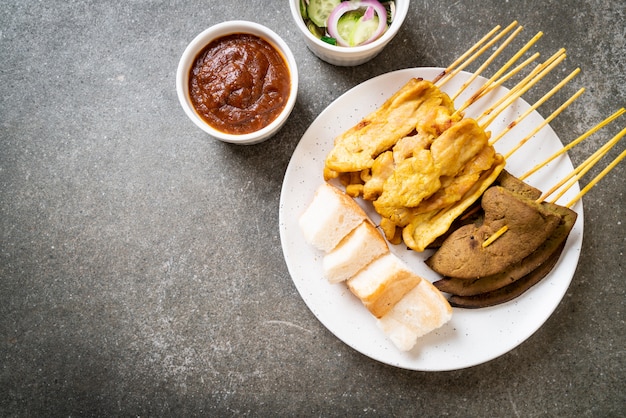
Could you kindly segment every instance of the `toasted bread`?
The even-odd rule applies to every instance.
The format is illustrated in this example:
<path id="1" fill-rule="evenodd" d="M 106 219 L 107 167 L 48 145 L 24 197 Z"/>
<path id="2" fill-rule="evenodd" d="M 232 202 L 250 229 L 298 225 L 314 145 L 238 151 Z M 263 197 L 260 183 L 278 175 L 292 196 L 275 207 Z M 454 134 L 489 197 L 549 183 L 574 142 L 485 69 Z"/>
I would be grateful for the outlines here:
<path id="1" fill-rule="evenodd" d="M 329 282 L 334 283 L 339 283 L 351 278 L 371 262 L 389 251 L 387 243 L 378 230 L 369 221 L 364 221 L 347 235 L 332 251 L 326 254 L 322 260 L 324 275 Z"/>
<path id="2" fill-rule="evenodd" d="M 325 252 L 329 252 L 335 248 L 343 238 L 364 221 L 370 222 L 368 217 L 361 207 L 352 198 L 328 183 L 324 182 L 316 191 L 312 201 L 299 218 L 299 225 L 306 241 L 316 248 Z"/>
<path id="3" fill-rule="evenodd" d="M 452 315 L 452 308 L 442 294 L 428 281 L 424 279 L 391 308 L 388 313 L 378 320 L 378 325 L 397 348 L 403 351 L 410 351 L 415 345 L 418 338 L 439 328 L 449 321 Z"/>
<path id="4" fill-rule="evenodd" d="M 392 253 L 388 253 L 375 260 L 347 282 L 348 287 L 354 295 L 358 297 L 366 307 L 375 317 L 379 318 L 386 314 L 389 310 L 422 280 L 421 278 L 410 269 L 396 256 Z"/>
<path id="5" fill-rule="evenodd" d="M 415 274 L 404 262 L 390 251 L 387 242 L 355 200 L 339 189 L 325 182 L 316 191 L 312 201 L 299 218 L 300 227 L 307 242 L 324 253 L 322 261 L 324 277 L 331 283 L 344 283 L 378 321 L 379 326 L 400 350 L 411 350 L 419 337 L 439 327 L 449 321 L 452 311 L 449 303 L 431 283 Z"/>

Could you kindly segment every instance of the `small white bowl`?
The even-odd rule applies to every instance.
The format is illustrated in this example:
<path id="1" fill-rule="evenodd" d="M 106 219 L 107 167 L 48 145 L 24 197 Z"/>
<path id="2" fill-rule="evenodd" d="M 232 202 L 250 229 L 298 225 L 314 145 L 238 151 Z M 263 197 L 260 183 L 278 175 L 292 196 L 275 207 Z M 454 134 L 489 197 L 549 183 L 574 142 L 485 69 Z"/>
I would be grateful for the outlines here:
<path id="1" fill-rule="evenodd" d="M 274 32 L 268 28 L 257 23 L 246 21 L 227 21 L 213 26 L 205 30 L 195 37 L 187 47 L 181 56 L 177 70 L 176 81 L 176 87 L 179 101 L 187 116 L 201 129 L 213 137 L 225 142 L 246 145 L 259 143 L 268 139 L 280 130 L 290 115 L 296 102 L 299 78 L 295 59 L 287 44 Z M 197 56 L 205 46 L 214 40 L 224 36 L 239 33 L 255 35 L 268 42 L 281 53 L 287 64 L 290 73 L 291 83 L 289 95 L 286 105 L 282 111 L 273 122 L 258 131 L 244 134 L 229 134 L 215 129 L 202 119 L 195 110 L 189 95 L 189 81 L 190 71 Z"/>
<path id="2" fill-rule="evenodd" d="M 398 32 L 404 21 L 407 16 L 410 0 L 395 0 L 396 11 L 395 16 L 390 26 L 380 38 L 366 45 L 351 47 L 345 47 L 332 45 L 320 40 L 311 33 L 307 27 L 301 15 L 299 4 L 300 0 L 289 0 L 292 16 L 298 28 L 302 34 L 308 48 L 319 58 L 331 64 L 338 66 L 354 66 L 362 64 L 372 59 L 381 52 L 384 48 L 394 37 Z"/>

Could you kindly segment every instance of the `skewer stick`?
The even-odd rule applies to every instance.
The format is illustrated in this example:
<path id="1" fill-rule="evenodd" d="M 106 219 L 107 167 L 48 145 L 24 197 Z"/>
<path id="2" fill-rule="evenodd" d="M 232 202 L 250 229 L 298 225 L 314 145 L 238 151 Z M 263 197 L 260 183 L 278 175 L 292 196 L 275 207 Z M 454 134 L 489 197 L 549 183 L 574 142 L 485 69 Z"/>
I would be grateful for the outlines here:
<path id="1" fill-rule="evenodd" d="M 522 30 L 524 28 L 520 25 L 492 54 L 471 76 L 452 97 L 451 97 L 453 101 L 482 73 L 493 61 L 514 39 Z M 509 66 L 513 63 L 507 63 Z"/>
<path id="2" fill-rule="evenodd" d="M 520 71 L 540 56 L 540 53 L 535 53 L 508 73 L 498 79 L 499 74 L 495 74 L 469 99 L 454 112 L 454 115 L 459 114 L 490 92 L 502 84 Z"/>
<path id="3" fill-rule="evenodd" d="M 436 77 L 431 82 L 436 83 L 444 77 L 458 65 L 465 60 L 468 56 L 474 52 L 488 39 L 495 33 L 500 30 L 501 26 L 497 25 L 488 33 L 471 47 L 463 54 L 458 58 Z"/>
<path id="4" fill-rule="evenodd" d="M 559 189 L 566 183 L 573 178 L 574 180 L 567 185 L 569 186 L 563 189 L 566 190 L 579 179 L 603 156 L 626 134 L 626 128 L 625 128 L 609 141 L 595 152 L 569 174 L 541 196 L 537 201 L 538 202 L 542 201 Z M 560 194 L 555 201 L 563 194 Z M 586 171 L 579 175 L 584 170 Z"/>
<path id="5" fill-rule="evenodd" d="M 539 64 L 525 77 L 508 91 L 506 95 L 505 95 L 493 104 L 478 117 L 477 120 L 486 117 L 490 114 L 504 102 L 508 97 L 512 95 L 522 87 L 531 81 L 535 77 L 551 63 L 559 57 L 564 54 L 564 49 L 561 49 L 551 57 L 543 63 Z"/>
<path id="6" fill-rule="evenodd" d="M 567 185 L 550 203 L 554 203 L 577 181 L 593 167 L 626 133 L 626 127 L 624 129 L 598 150 L 584 162 L 571 174 L 554 187 L 548 192 L 535 201 L 539 203 L 543 202 L 547 196 L 551 194 L 567 181 L 566 179 L 570 179 Z M 625 150 L 617 157 L 591 181 L 569 202 L 565 206 L 570 208 L 579 200 L 617 165 L 626 157 L 626 150 Z M 489 237 L 482 243 L 482 248 L 485 248 L 496 240 L 508 230 L 508 226 L 505 225 Z M 614 115 L 608 119 L 615 118 Z"/>
<path id="7" fill-rule="evenodd" d="M 539 53 L 535 53 L 521 64 L 516 67 L 508 73 L 503 76 L 499 79 L 494 82 L 492 86 L 489 87 L 485 93 L 479 95 L 482 96 L 494 88 L 502 84 L 520 71 L 532 62 L 536 60 L 540 55 Z"/>
<path id="8" fill-rule="evenodd" d="M 559 150 L 550 157 L 544 161 L 540 163 L 524 174 L 518 177 L 522 181 L 542 168 L 559 156 L 566 152 L 570 149 L 590 136 L 595 133 L 608 124 L 626 112 L 626 108 L 621 108 L 612 115 L 607 118 L 569 144 Z"/>
<path id="9" fill-rule="evenodd" d="M 485 248 L 496 240 L 501 236 L 508 230 L 508 227 L 509 226 L 505 225 L 502 227 L 497 231 L 486 239 L 482 244 L 482 248 Z"/>
<path id="10" fill-rule="evenodd" d="M 531 138 L 548 124 L 575 100 L 585 91 L 585 88 L 581 88 L 557 109 L 547 118 L 528 135 L 522 140 L 511 150 L 503 157 L 507 159 L 522 146 Z"/>
<path id="11" fill-rule="evenodd" d="M 507 61 L 497 72 L 482 85 L 462 107 L 465 108 L 484 95 L 486 90 L 490 90 L 490 86 L 500 77 L 544 34 L 539 32 Z M 453 100 L 460 95 L 461 92 L 466 89 L 477 76 L 481 73 L 483 69 L 487 67 L 499 52 L 499 51 L 503 50 L 522 29 L 520 26 L 507 40 L 483 65 L 462 87 L 453 98 Z M 536 52 L 535 58 L 539 56 Z"/>
<path id="12" fill-rule="evenodd" d="M 554 87 L 539 100 L 534 104 L 525 112 L 512 122 L 497 136 L 490 140 L 490 145 L 493 145 L 514 127 L 516 126 L 524 119 L 534 111 L 546 101 L 575 76 L 581 71 L 578 67 L 567 77 Z"/>
<path id="13" fill-rule="evenodd" d="M 552 62 L 547 66 L 543 67 L 535 76 L 531 78 L 529 82 L 519 84 L 508 94 L 495 105 L 491 108 L 489 112 L 486 112 L 477 119 L 481 120 L 488 115 L 489 117 L 485 122 L 481 123 L 481 127 L 484 129 L 495 120 L 500 113 L 508 108 L 511 104 L 525 93 L 547 74 L 564 60 L 566 56 L 563 54 L 560 55 Z"/>
<path id="14" fill-rule="evenodd" d="M 626 150 L 625 150 L 615 159 L 598 175 L 590 182 L 578 193 L 576 197 L 566 204 L 566 207 L 571 208 L 579 199 L 599 182 L 603 177 L 626 157 Z"/>
<path id="15" fill-rule="evenodd" d="M 572 176 L 568 176 L 568 181 L 564 183 L 564 185 L 560 191 L 552 198 L 551 203 L 554 203 L 560 198 L 578 181 L 601 159 L 602 159 L 608 150 L 608 148 L 605 152 L 594 156 L 581 166 L 581 169 Z"/>
<path id="16" fill-rule="evenodd" d="M 564 206 L 570 208 L 579 200 L 604 177 L 618 164 L 626 157 L 626 150 L 625 150 L 617 157 L 591 181 L 570 201 Z M 604 152 L 589 159 L 587 163 L 581 171 L 569 181 L 568 185 L 550 202 L 554 204 L 565 192 L 600 160 L 617 141 L 614 142 L 615 138 L 620 139 L 626 132 L 626 128 L 612 140 L 613 144 L 607 148 Z M 485 248 L 499 238 L 508 230 L 508 226 L 506 224 L 486 239 L 482 244 L 482 248 Z M 535 202 L 540 203 L 544 200 L 543 196 Z"/>
<path id="17" fill-rule="evenodd" d="M 481 55 L 489 48 L 498 41 L 507 33 L 514 27 L 518 24 L 516 21 L 512 23 L 494 38 L 476 52 L 471 56 L 462 64 L 457 68 L 446 74 L 442 79 L 438 80 L 437 86 L 440 88 L 457 74 L 465 68 Z"/>
<path id="18" fill-rule="evenodd" d="M 573 176 L 570 179 L 557 195 L 553 198 L 551 202 L 554 203 L 565 194 L 566 191 L 568 190 L 581 178 L 601 159 L 605 156 L 608 152 L 619 140 L 622 136 L 616 136 L 613 140 L 609 141 L 610 146 L 603 147 L 602 152 L 596 153 L 589 158 L 586 162 L 582 164 L 579 171 Z M 626 132 L 626 129 L 623 131 Z"/>

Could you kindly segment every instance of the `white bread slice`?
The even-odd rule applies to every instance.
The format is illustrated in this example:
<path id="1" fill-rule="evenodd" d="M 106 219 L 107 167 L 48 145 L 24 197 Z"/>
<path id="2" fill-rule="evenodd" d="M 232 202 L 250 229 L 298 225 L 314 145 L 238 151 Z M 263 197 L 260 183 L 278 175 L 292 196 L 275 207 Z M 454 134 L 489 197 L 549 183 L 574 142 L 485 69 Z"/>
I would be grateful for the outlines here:
<path id="1" fill-rule="evenodd" d="M 364 221 L 353 230 L 330 252 L 325 255 L 322 261 L 324 275 L 330 283 L 340 283 L 352 277 L 374 260 L 380 256 L 389 252 L 387 243 L 379 231 L 369 221 Z"/>
<path id="2" fill-rule="evenodd" d="M 412 289 L 416 287 L 423 280 L 417 275 L 396 256 L 393 253 L 389 252 L 375 260 L 362 270 L 355 276 L 347 281 L 347 284 L 352 293 L 359 298 L 368 310 L 377 318 L 381 318 Z"/>
<path id="3" fill-rule="evenodd" d="M 349 196 L 337 188 L 325 182 L 316 190 L 313 200 L 299 218 L 299 224 L 306 241 L 317 249 L 327 252 L 333 250 L 342 239 L 355 228 L 368 218 L 362 208 Z"/>
<path id="4" fill-rule="evenodd" d="M 410 351 L 416 343 L 418 338 L 440 327 L 449 321 L 452 315 L 452 308 L 441 292 L 428 281 L 424 279 L 412 290 L 408 293 L 385 315 L 377 321 L 378 325 L 400 351 Z"/>

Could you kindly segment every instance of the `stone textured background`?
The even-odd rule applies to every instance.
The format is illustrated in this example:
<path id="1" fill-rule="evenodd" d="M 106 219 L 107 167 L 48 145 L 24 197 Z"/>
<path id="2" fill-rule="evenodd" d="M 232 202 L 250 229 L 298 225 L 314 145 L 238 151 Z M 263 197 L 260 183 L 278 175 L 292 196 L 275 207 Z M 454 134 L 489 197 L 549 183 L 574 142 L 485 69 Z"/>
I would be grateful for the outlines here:
<path id="1" fill-rule="evenodd" d="M 328 332 L 307 308 L 291 282 L 282 254 L 277 222 L 282 175 L 301 136 L 318 114 L 343 92 L 365 80 L 393 70 L 422 66 L 446 66 L 493 26 L 519 20 L 528 36 L 542 30 L 545 34 L 537 47 L 544 57 L 562 46 L 568 50 L 567 72 L 579 65 L 582 72 L 572 83 L 575 88 L 586 87 L 588 91 L 551 125 L 564 142 L 569 142 L 626 103 L 626 23 L 623 0 L 539 1 L 413 1 L 406 23 L 388 48 L 372 62 L 349 69 L 324 64 L 307 50 L 291 19 L 287 1 L 54 1 L 4 0 L 0 5 L 0 416 L 289 416 L 620 416 L 626 408 L 624 278 L 626 162 L 620 165 L 585 197 L 585 235 L 579 266 L 569 290 L 554 314 L 534 336 L 506 355 L 470 369 L 441 373 L 412 372 L 380 364 L 354 351 Z M 296 56 L 301 74 L 299 99 L 287 125 L 269 142 L 245 148 L 209 139 L 186 118 L 177 101 L 174 78 L 178 60 L 188 42 L 209 25 L 236 18 L 266 24 L 284 38 Z M 608 138 L 599 135 L 569 153 L 576 165 Z M 609 154 L 612 159 L 625 149 L 621 143 Z M 617 134 L 623 121 L 606 132 Z"/>

